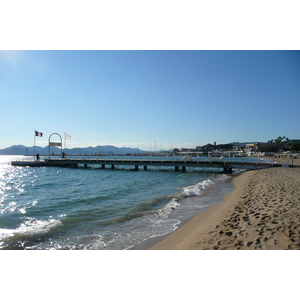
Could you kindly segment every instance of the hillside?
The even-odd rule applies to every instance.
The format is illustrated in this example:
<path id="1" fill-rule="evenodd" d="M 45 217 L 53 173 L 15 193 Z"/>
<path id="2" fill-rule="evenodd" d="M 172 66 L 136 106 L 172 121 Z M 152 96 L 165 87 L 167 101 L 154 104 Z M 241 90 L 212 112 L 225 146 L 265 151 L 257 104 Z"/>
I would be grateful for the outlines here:
<path id="1" fill-rule="evenodd" d="M 124 147 L 120 148 L 113 146 L 108 145 L 104 146 L 91 147 L 81 148 L 63 149 L 64 152 L 68 154 L 80 154 L 78 155 L 85 154 L 124 154 L 129 153 L 131 154 L 142 153 L 146 152 L 136 148 L 132 148 Z M 0 155 L 34 155 L 34 147 L 28 147 L 21 145 L 14 145 L 4 149 L 0 149 Z M 49 155 L 49 146 L 44 147 L 35 146 L 35 153 L 39 153 L 41 155 Z M 51 146 L 50 149 L 50 154 L 54 153 L 55 154 L 60 154 L 61 151 L 60 148 Z"/>

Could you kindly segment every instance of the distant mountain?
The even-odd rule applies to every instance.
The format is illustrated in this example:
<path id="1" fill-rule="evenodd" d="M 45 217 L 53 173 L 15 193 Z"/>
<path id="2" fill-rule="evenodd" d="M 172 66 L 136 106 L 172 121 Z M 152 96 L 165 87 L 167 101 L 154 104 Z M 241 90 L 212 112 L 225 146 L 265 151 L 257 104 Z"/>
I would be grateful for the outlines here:
<path id="1" fill-rule="evenodd" d="M 9 147 L 1 150 L 0 148 L 0 155 L 25 155 L 26 153 L 26 147 L 22 145 L 16 145 Z"/>
<path id="2" fill-rule="evenodd" d="M 143 153 L 146 152 L 137 148 L 122 147 L 122 148 L 117 147 L 108 145 L 104 146 L 102 146 L 83 148 L 79 148 L 65 149 L 66 154 L 100 154 L 98 155 L 105 154 L 124 154 L 128 153 L 133 154 L 139 153 Z"/>
<path id="3" fill-rule="evenodd" d="M 68 154 L 80 154 L 78 155 L 87 154 L 124 154 L 128 153 L 133 154 L 140 153 L 144 153 L 145 151 L 135 148 L 124 147 L 120 148 L 113 146 L 108 145 L 104 146 L 91 147 L 81 148 L 63 149 L 64 152 Z M 43 147 L 36 146 L 34 151 L 34 147 L 28 147 L 21 145 L 14 145 L 4 149 L 0 149 L 0 155 L 34 155 L 34 152 L 42 155 L 49 155 L 49 146 Z M 50 146 L 50 154 L 59 154 L 60 156 L 61 149 L 57 147 Z"/>
<path id="4" fill-rule="evenodd" d="M 137 154 L 137 153 L 141 154 L 147 152 L 136 148 L 123 147 L 121 148 L 109 145 L 101 146 L 81 148 L 63 149 L 66 154 L 76 154 L 80 155 L 85 154 L 120 154 L 118 155 L 125 154 Z M 14 145 L 4 149 L 0 149 L 0 155 L 34 155 L 34 152 L 42 155 L 49 155 L 49 146 L 43 147 L 36 146 L 34 151 L 34 147 L 28 147 L 21 145 Z M 50 146 L 50 154 L 56 154 L 60 155 L 61 150 L 58 147 Z M 234 142 L 235 145 L 242 146 L 246 144 L 255 143 L 257 142 L 246 142 L 242 143 L 238 142 Z"/>

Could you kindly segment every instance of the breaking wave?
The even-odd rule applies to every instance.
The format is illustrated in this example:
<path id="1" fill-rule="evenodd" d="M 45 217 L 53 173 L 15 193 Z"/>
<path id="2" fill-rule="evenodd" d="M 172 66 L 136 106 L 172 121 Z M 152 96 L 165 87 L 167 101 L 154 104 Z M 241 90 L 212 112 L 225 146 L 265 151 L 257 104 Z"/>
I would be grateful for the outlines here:
<path id="1" fill-rule="evenodd" d="M 214 184 L 214 181 L 210 179 L 208 179 L 201 182 L 196 184 L 196 185 L 189 186 L 184 188 L 184 195 L 187 196 L 197 196 L 201 194 L 204 189 Z"/>
<path id="2" fill-rule="evenodd" d="M 49 236 L 49 234 L 57 232 L 58 229 L 63 226 L 62 222 L 59 220 L 51 219 L 47 221 L 43 220 L 39 220 L 34 218 L 27 218 L 27 220 L 23 223 L 16 229 L 8 229 L 0 228 L 0 244 L 2 249 L 7 247 L 20 248 L 26 244 L 30 243 L 32 241 Z"/>
<path id="3" fill-rule="evenodd" d="M 155 213 L 155 214 L 158 218 L 165 219 L 169 216 L 172 211 L 173 210 L 181 204 L 178 203 L 176 198 L 173 198 L 173 199 L 161 208 L 156 210 Z"/>

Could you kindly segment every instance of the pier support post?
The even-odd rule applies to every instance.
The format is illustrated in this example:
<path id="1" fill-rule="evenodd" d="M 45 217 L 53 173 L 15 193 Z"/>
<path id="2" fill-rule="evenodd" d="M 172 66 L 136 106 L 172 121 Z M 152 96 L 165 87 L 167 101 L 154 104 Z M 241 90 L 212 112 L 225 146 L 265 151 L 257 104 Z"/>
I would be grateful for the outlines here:
<path id="1" fill-rule="evenodd" d="M 87 164 L 84 164 L 84 168 L 87 168 Z"/>
<path id="2" fill-rule="evenodd" d="M 232 168 L 228 167 L 224 167 L 223 170 L 224 173 L 228 173 L 232 174 Z"/>
<path id="3" fill-rule="evenodd" d="M 105 164 L 102 164 L 102 169 L 105 169 Z"/>
<path id="4" fill-rule="evenodd" d="M 138 167 L 140 166 L 136 165 L 135 166 L 135 171 L 138 171 Z"/>
<path id="5" fill-rule="evenodd" d="M 177 166 L 175 166 L 175 171 L 179 171 L 179 167 Z"/>
<path id="6" fill-rule="evenodd" d="M 184 165 L 182 168 L 182 172 L 185 172 L 186 171 L 186 167 Z"/>
<path id="7" fill-rule="evenodd" d="M 147 170 L 147 165 L 144 165 L 144 170 Z"/>
<path id="8" fill-rule="evenodd" d="M 111 165 L 111 169 L 114 169 L 116 167 L 113 165 Z"/>

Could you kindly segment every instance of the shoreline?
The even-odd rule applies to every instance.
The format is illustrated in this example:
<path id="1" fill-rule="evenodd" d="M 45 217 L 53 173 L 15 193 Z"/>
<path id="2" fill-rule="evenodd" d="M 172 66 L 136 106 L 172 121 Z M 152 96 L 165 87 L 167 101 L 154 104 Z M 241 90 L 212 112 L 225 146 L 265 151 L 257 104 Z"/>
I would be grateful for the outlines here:
<path id="1" fill-rule="evenodd" d="M 200 234 L 204 235 L 205 231 L 211 231 L 214 227 L 214 221 L 221 221 L 223 217 L 219 215 L 223 208 L 227 206 L 227 196 L 235 192 L 237 188 L 238 179 L 252 171 L 246 171 L 240 174 L 233 178 L 234 190 L 224 196 L 223 202 L 220 203 L 214 206 L 209 207 L 208 209 L 196 215 L 186 222 L 175 231 L 169 234 L 162 240 L 148 250 L 185 250 L 189 249 L 192 250 L 194 249 L 193 240 L 195 239 L 196 231 L 200 230 Z"/>
<path id="2" fill-rule="evenodd" d="M 240 173 L 233 174 L 226 174 L 228 177 L 224 180 L 219 181 L 217 180 L 214 184 L 209 186 L 202 190 L 200 195 L 186 197 L 188 198 L 184 200 L 192 201 L 193 198 L 198 202 L 197 198 L 202 199 L 206 199 L 204 203 L 208 205 L 200 212 L 196 212 L 192 215 L 180 219 L 180 223 L 177 225 L 177 229 L 166 234 L 152 237 L 128 249 L 131 250 L 146 250 L 150 249 L 160 242 L 162 241 L 170 235 L 171 235 L 197 215 L 202 213 L 206 210 L 211 207 L 219 204 L 223 202 L 224 196 L 234 189 L 233 180 L 236 177 L 240 175 Z"/>
<path id="3" fill-rule="evenodd" d="M 276 156 L 278 157 L 264 156 L 263 155 L 262 159 L 270 161 L 276 163 L 289 163 L 289 165 L 296 166 L 300 166 L 300 158 L 294 158 L 284 157 Z"/>
<path id="4" fill-rule="evenodd" d="M 247 171 L 235 177 L 233 182 L 235 189 L 226 195 L 223 202 L 209 208 L 205 211 L 197 215 L 184 224 L 175 231 L 149 249 L 152 250 L 223 250 L 228 249 L 232 250 L 239 249 L 274 249 L 278 250 L 287 249 L 300 249 L 300 201 L 300 168 L 274 168 L 268 169 Z"/>

